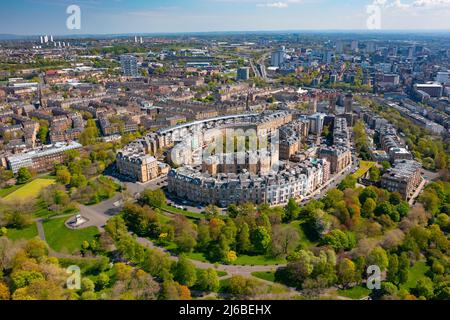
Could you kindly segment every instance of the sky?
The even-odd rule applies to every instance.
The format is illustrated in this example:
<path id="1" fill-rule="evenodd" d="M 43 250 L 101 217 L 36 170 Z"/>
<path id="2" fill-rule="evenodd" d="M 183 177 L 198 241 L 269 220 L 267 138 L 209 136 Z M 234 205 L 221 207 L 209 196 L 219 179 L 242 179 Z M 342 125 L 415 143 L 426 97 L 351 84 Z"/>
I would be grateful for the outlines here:
<path id="1" fill-rule="evenodd" d="M 6 0 L 0 4 L 0 34 L 34 35 L 43 34 L 65 35 L 70 34 L 104 34 L 137 33 L 206 32 L 219 31 L 265 31 L 296 30 L 367 30 L 371 28 L 380 28 L 380 30 L 450 30 L 450 0 L 40 0 Z M 67 28 L 66 22 L 70 14 L 66 12 L 68 5 L 78 5 L 81 13 L 80 29 L 72 30 Z M 367 10 L 368 6 L 373 9 Z"/>

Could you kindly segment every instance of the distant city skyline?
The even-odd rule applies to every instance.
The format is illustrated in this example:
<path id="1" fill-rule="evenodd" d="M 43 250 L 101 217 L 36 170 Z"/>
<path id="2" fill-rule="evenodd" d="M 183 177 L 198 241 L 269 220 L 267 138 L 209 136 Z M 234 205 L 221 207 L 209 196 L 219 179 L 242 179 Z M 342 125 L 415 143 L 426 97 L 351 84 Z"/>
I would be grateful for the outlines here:
<path id="1" fill-rule="evenodd" d="M 318 30 L 368 30 L 367 21 L 370 15 L 367 11 L 367 6 L 372 5 L 380 9 L 381 16 L 381 29 L 374 31 L 393 30 L 450 30 L 450 0 L 298 0 L 161 0 L 146 1 L 142 0 L 17 0 L 2 5 L 0 15 L 0 34 L 30 35 L 45 34 L 66 35 L 99 34 L 158 33 L 249 31 Z M 67 14 L 66 7 L 75 4 L 81 8 L 81 30 L 71 30 L 66 27 Z"/>

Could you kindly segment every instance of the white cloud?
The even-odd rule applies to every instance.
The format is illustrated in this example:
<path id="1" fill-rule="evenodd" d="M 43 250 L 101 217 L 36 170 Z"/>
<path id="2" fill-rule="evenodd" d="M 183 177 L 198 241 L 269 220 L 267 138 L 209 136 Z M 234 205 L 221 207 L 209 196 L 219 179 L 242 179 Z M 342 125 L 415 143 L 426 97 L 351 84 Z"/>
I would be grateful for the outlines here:
<path id="1" fill-rule="evenodd" d="M 426 8 L 441 7 L 445 7 L 450 6 L 450 0 L 418 0 L 403 2 L 401 2 L 405 0 L 374 0 L 373 4 L 378 5 L 385 8 L 396 8 L 400 9 L 415 8 Z"/>
<path id="2" fill-rule="evenodd" d="M 285 0 L 287 1 L 270 2 L 264 3 L 260 3 L 256 5 L 259 7 L 278 8 L 285 8 L 289 7 L 290 4 L 296 4 L 301 3 L 304 1 L 302 0 Z"/>
<path id="3" fill-rule="evenodd" d="M 414 2 L 414 6 L 421 7 L 433 7 L 450 6 L 450 0 L 417 0 Z"/>

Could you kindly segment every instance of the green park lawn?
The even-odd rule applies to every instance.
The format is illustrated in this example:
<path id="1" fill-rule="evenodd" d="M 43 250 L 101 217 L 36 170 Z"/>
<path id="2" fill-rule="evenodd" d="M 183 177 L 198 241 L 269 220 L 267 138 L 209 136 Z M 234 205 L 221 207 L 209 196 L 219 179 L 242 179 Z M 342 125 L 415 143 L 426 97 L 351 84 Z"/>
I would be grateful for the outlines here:
<path id="1" fill-rule="evenodd" d="M 346 297 L 357 300 L 361 299 L 369 295 L 371 290 L 367 288 L 364 286 L 359 285 L 348 289 L 342 289 L 337 290 L 338 294 L 338 295 Z"/>
<path id="2" fill-rule="evenodd" d="M 37 225 L 34 223 L 29 226 L 22 229 L 10 228 L 7 229 L 7 233 L 6 236 L 10 239 L 14 241 L 24 239 L 24 240 L 28 240 L 38 236 Z"/>
<path id="3" fill-rule="evenodd" d="M 408 274 L 408 278 L 407 282 L 401 285 L 401 288 L 409 290 L 410 289 L 416 287 L 417 281 L 425 276 L 429 269 L 429 266 L 426 265 L 425 261 L 417 261 L 414 265 L 414 266 L 409 269 Z"/>
<path id="4" fill-rule="evenodd" d="M 355 179 L 359 179 L 360 178 L 368 172 L 376 163 L 371 161 L 360 161 L 360 165 L 358 170 L 353 174 L 353 176 Z"/>
<path id="5" fill-rule="evenodd" d="M 13 185 L 13 186 L 1 189 L 0 190 L 0 198 L 4 198 L 5 197 L 22 187 L 21 185 Z"/>
<path id="6" fill-rule="evenodd" d="M 268 271 L 264 272 L 252 272 L 251 275 L 258 278 L 268 281 L 275 282 L 275 272 L 273 271 Z"/>
<path id="7" fill-rule="evenodd" d="M 75 230 L 68 229 L 65 225 L 65 221 L 69 218 L 65 217 L 45 221 L 43 224 L 44 229 L 47 243 L 52 249 L 58 252 L 69 253 L 74 253 L 80 250 L 84 240 L 90 242 L 96 238 L 99 233 L 98 229 L 94 226 L 83 229 Z"/>
<path id="8" fill-rule="evenodd" d="M 271 265 L 282 264 L 286 263 L 286 259 L 281 259 L 273 258 L 262 255 L 248 256 L 250 255 L 238 255 L 237 259 L 231 264 L 236 265 Z"/>
<path id="9" fill-rule="evenodd" d="M 55 183 L 54 179 L 36 179 L 31 182 L 19 188 L 13 192 L 7 195 L 4 199 L 6 201 L 20 201 L 37 198 L 41 190 Z"/>

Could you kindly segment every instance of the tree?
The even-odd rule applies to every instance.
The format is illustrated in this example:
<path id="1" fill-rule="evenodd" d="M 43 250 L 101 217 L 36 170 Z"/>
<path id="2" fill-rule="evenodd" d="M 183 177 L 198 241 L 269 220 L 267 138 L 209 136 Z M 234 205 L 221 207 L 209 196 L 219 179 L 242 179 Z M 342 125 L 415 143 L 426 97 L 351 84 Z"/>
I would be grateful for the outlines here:
<path id="1" fill-rule="evenodd" d="M 364 188 L 359 195 L 359 200 L 361 204 L 364 204 L 368 198 L 370 198 L 374 200 L 376 202 L 378 198 L 378 196 L 374 188 L 372 187 L 366 187 L 368 188 Z"/>
<path id="2" fill-rule="evenodd" d="M 315 259 L 313 253 L 307 250 L 301 250 L 296 252 L 294 257 L 290 257 L 290 261 L 287 265 L 286 269 L 288 277 L 297 287 L 302 287 L 303 281 L 311 275 L 314 269 L 314 265 Z"/>
<path id="3" fill-rule="evenodd" d="M 110 277 L 105 273 L 103 272 L 99 274 L 96 281 L 96 287 L 100 290 L 102 290 L 109 286 L 110 282 Z"/>
<path id="4" fill-rule="evenodd" d="M 123 281 L 131 279 L 132 271 L 133 273 L 133 269 L 132 267 L 127 265 L 124 263 L 115 263 L 113 267 L 113 276 L 115 281 Z"/>
<path id="5" fill-rule="evenodd" d="M 229 279 L 229 283 L 228 288 L 231 294 L 233 294 L 239 296 L 249 296 L 253 294 L 256 286 L 257 286 L 256 282 L 254 280 L 246 278 L 242 276 L 238 275 L 234 276 L 233 276 Z"/>
<path id="6" fill-rule="evenodd" d="M 57 181 L 64 185 L 68 185 L 70 183 L 71 179 L 71 174 L 67 168 L 66 167 L 62 167 L 56 171 Z"/>
<path id="7" fill-rule="evenodd" d="M 357 182 L 353 175 L 348 175 L 348 176 L 344 178 L 338 186 L 338 189 L 342 191 L 343 191 L 346 189 L 354 189 L 356 186 L 356 182 Z"/>
<path id="8" fill-rule="evenodd" d="M 414 289 L 415 294 L 420 297 L 423 297 L 427 299 L 431 299 L 434 295 L 434 288 L 433 283 L 431 279 L 425 276 L 425 277 L 418 279 L 416 287 Z"/>
<path id="9" fill-rule="evenodd" d="M 370 253 L 367 257 L 367 264 L 370 265 L 377 265 L 380 269 L 382 271 L 386 270 L 389 264 L 389 260 L 386 251 L 380 247 L 375 247 Z"/>
<path id="10" fill-rule="evenodd" d="M 362 210 L 362 216 L 366 218 L 371 218 L 373 215 L 374 211 L 376 207 L 376 203 L 374 199 L 370 198 L 367 198 L 363 205 Z"/>
<path id="11" fill-rule="evenodd" d="M 173 273 L 174 275 L 174 279 L 180 283 L 180 284 L 185 285 L 189 287 L 191 287 L 196 283 L 197 279 L 197 275 L 195 265 L 184 256 L 182 256 L 184 255 L 180 256 L 177 262 L 174 267 Z"/>
<path id="12" fill-rule="evenodd" d="M 208 223 L 206 220 L 202 219 L 198 225 L 197 232 L 198 230 L 197 243 L 197 248 L 202 251 L 206 249 L 208 245 L 211 240 L 210 232 Z"/>
<path id="13" fill-rule="evenodd" d="M 314 209 L 309 215 L 308 219 L 304 225 L 312 232 L 312 240 L 319 239 L 321 238 L 330 231 L 331 225 L 330 217 L 321 209 Z"/>
<path id="14" fill-rule="evenodd" d="M 96 123 L 94 119 L 88 119 L 87 123 L 85 128 L 80 135 L 79 140 L 82 145 L 86 146 L 95 144 L 96 141 L 99 136 L 99 131 L 97 127 Z"/>
<path id="15" fill-rule="evenodd" d="M 34 281 L 27 286 L 16 290 L 13 295 L 13 300 L 63 300 L 67 298 L 63 290 L 62 286 L 58 283 L 51 280 L 41 279 Z"/>
<path id="16" fill-rule="evenodd" d="M 337 267 L 337 274 L 339 283 L 345 288 L 347 288 L 352 284 L 354 283 L 357 277 L 356 274 L 356 267 L 352 260 L 345 258 L 340 261 L 340 262 Z"/>
<path id="17" fill-rule="evenodd" d="M 146 204 L 153 207 L 161 207 L 166 204 L 167 201 L 164 192 L 160 189 L 155 190 L 147 189 L 142 193 L 141 197 L 141 201 L 142 201 Z"/>
<path id="18" fill-rule="evenodd" d="M 349 250 L 355 247 L 356 245 L 356 240 L 353 234 L 348 232 L 344 232 L 338 229 L 335 229 L 323 237 L 322 242 L 322 244 L 326 245 L 330 245 L 335 251 L 344 250 Z"/>
<path id="19" fill-rule="evenodd" d="M 90 279 L 85 277 L 83 277 L 81 281 L 81 290 L 84 292 L 94 292 L 95 290 L 95 286 L 94 282 Z"/>
<path id="20" fill-rule="evenodd" d="M 284 256 L 288 255 L 298 246 L 300 237 L 296 229 L 290 226 L 287 227 L 275 226 L 272 231 L 272 245 L 271 250 L 273 254 L 277 256 L 280 255 L 284 255 Z"/>
<path id="21" fill-rule="evenodd" d="M 249 252 L 252 248 L 252 245 L 250 239 L 250 233 L 248 224 L 244 222 L 241 227 L 237 235 L 236 242 L 237 248 L 239 253 L 245 253 Z"/>
<path id="22" fill-rule="evenodd" d="M 199 270 L 197 280 L 197 286 L 200 290 L 210 292 L 217 292 L 220 286 L 219 279 L 217 273 L 214 269 L 210 268 L 208 269 L 203 269 Z"/>
<path id="23" fill-rule="evenodd" d="M 335 208 L 336 204 L 337 204 L 341 201 L 344 200 L 344 194 L 341 190 L 334 188 L 330 190 L 323 199 L 322 201 L 325 205 L 325 208 Z"/>
<path id="24" fill-rule="evenodd" d="M 40 140 L 42 144 L 46 144 L 47 140 L 47 137 L 49 129 L 48 125 L 48 121 L 44 120 L 42 121 L 40 121 L 40 125 L 38 135 Z"/>
<path id="25" fill-rule="evenodd" d="M 24 249 L 28 256 L 35 259 L 41 259 L 48 255 L 48 250 L 47 243 L 39 239 L 31 239 L 25 244 Z"/>
<path id="26" fill-rule="evenodd" d="M 392 192 L 389 197 L 389 202 L 393 205 L 397 205 L 401 203 L 403 199 L 399 192 Z"/>
<path id="27" fill-rule="evenodd" d="M 87 185 L 87 181 L 86 177 L 82 174 L 73 174 L 71 177 L 70 184 L 72 187 L 79 188 L 86 187 Z"/>
<path id="28" fill-rule="evenodd" d="M 23 167 L 18 170 L 17 184 L 24 184 L 28 182 L 32 179 L 32 176 L 28 168 L 24 167 Z"/>
<path id="29" fill-rule="evenodd" d="M 20 288 L 23 288 L 29 285 L 33 282 L 39 280 L 45 280 L 44 276 L 41 272 L 35 271 L 21 270 L 17 270 L 19 271 L 14 271 L 11 275 L 12 285 L 14 290 L 16 290 Z"/>
<path id="30" fill-rule="evenodd" d="M 297 219 L 300 212 L 300 208 L 299 206 L 294 199 L 290 198 L 288 202 L 288 203 L 284 209 L 284 221 L 288 222 L 293 220 Z"/>
<path id="31" fill-rule="evenodd" d="M 399 275 L 398 277 L 399 269 L 399 261 L 398 257 L 395 253 L 389 255 L 389 265 L 387 271 L 387 281 L 391 282 L 395 284 L 399 284 Z"/>
<path id="32" fill-rule="evenodd" d="M 369 170 L 370 180 L 375 182 L 380 180 L 381 172 L 379 168 L 376 166 L 374 166 Z"/>
<path id="33" fill-rule="evenodd" d="M 2 282 L 0 282 L 0 300 L 9 300 L 10 298 L 10 294 L 8 286 Z"/>
<path id="34" fill-rule="evenodd" d="M 210 218 L 219 216 L 220 212 L 219 208 L 217 206 L 213 205 L 208 205 L 205 209 L 205 215 Z"/>
<path id="35" fill-rule="evenodd" d="M 251 237 L 252 243 L 256 252 L 263 254 L 265 254 L 271 242 L 271 237 L 269 233 L 265 227 L 259 226 L 261 227 L 258 227 L 252 232 Z"/>

